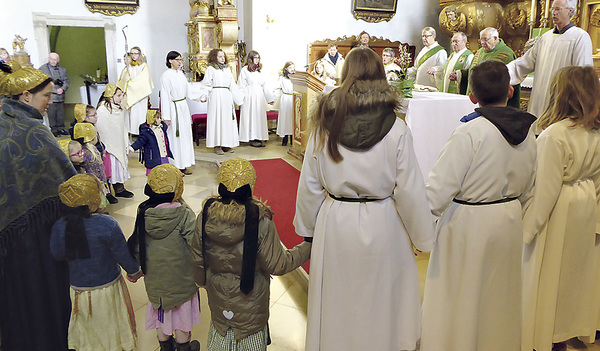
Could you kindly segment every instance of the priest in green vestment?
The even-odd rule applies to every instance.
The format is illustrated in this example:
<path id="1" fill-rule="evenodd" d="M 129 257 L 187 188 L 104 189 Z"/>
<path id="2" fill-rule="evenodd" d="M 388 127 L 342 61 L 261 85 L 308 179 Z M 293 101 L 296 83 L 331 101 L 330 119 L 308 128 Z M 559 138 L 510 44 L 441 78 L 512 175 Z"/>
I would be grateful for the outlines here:
<path id="1" fill-rule="evenodd" d="M 449 93 L 460 94 L 466 94 L 466 86 L 461 92 L 460 87 L 461 77 L 462 75 L 461 70 L 468 69 L 471 65 L 474 55 L 471 51 L 466 48 L 467 36 L 461 32 L 457 32 L 452 36 L 451 44 L 453 52 L 447 60 L 443 70 L 443 77 L 438 91 Z"/>
<path id="2" fill-rule="evenodd" d="M 505 64 L 507 64 L 517 58 L 513 50 L 504 43 L 504 42 L 499 36 L 497 29 L 491 27 L 483 29 L 480 33 L 480 41 L 481 47 L 475 54 L 471 67 L 473 67 L 484 61 L 489 60 L 499 61 Z M 514 90 L 514 94 L 508 101 L 508 105 L 516 108 L 520 108 L 520 84 L 518 84 L 513 86 Z M 462 70 L 463 75 L 461 84 L 468 82 L 468 74 L 472 68 L 468 70 Z M 471 91 L 468 85 L 465 93 L 468 95 Z"/>

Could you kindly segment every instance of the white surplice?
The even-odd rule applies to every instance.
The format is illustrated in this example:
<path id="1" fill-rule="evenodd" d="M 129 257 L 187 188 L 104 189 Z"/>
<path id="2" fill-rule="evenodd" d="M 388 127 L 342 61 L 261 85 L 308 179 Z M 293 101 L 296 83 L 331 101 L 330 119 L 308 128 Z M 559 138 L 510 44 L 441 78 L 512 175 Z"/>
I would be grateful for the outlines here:
<path id="1" fill-rule="evenodd" d="M 250 72 L 245 65 L 241 71 L 238 80 L 238 86 L 244 95 L 244 102 L 240 109 L 239 140 L 243 142 L 247 142 L 251 140 L 269 140 L 266 111 L 267 112 L 265 90 L 266 77 L 264 73 L 258 71 Z"/>
<path id="2" fill-rule="evenodd" d="M 479 117 L 456 128 L 440 155 L 439 159 L 430 173 L 427 191 L 432 213 L 441 217 L 437 225 L 437 243 L 430 256 L 423 302 L 423 324 L 421 344 L 421 351 L 498 351 L 519 350 L 521 331 L 521 263 L 522 241 L 522 205 L 530 196 L 534 178 L 536 150 L 534 135 L 531 131 L 524 142 L 516 146 L 509 144 L 494 125 L 484 117 Z M 508 198 L 519 198 L 508 202 L 486 205 L 465 205 L 454 202 L 454 198 L 472 203 L 495 201 Z"/>
<path id="3" fill-rule="evenodd" d="M 408 75 L 415 77 L 415 84 L 418 84 L 438 88 L 439 84 L 435 79 L 441 79 L 441 71 L 442 71 L 447 59 L 447 52 L 443 49 L 434 54 L 426 60 L 417 68 L 416 66 L 422 56 L 426 54 L 430 50 L 440 45 L 436 42 L 428 47 L 424 46 L 415 59 L 414 66 L 409 68 L 407 71 Z M 436 75 L 431 75 L 426 72 L 431 67 L 436 68 Z"/>
<path id="4" fill-rule="evenodd" d="M 293 84 L 290 79 L 280 76 L 279 78 L 277 87 L 274 96 L 281 94 L 276 133 L 278 136 L 283 137 L 287 135 L 293 135 Z"/>
<path id="5" fill-rule="evenodd" d="M 195 164 L 195 159 L 192 132 L 192 120 L 186 99 L 190 93 L 190 88 L 186 78 L 180 70 L 167 69 L 161 76 L 161 87 L 160 91 L 161 107 L 161 116 L 163 120 L 171 122 L 167 130 L 168 142 L 174 158 L 169 162 L 175 165 L 179 169 L 183 169 L 191 166 Z"/>
<path id="6" fill-rule="evenodd" d="M 538 137 L 538 165 L 533 198 L 524 215 L 524 239 L 526 243 L 523 256 L 524 308 L 523 350 L 551 351 L 553 342 L 559 342 L 575 337 L 586 337 L 584 341 L 593 343 L 600 311 L 600 281 L 599 277 L 600 241 L 598 237 L 598 202 L 600 198 L 600 132 L 587 130 L 581 126 L 573 127 L 569 120 L 565 119 L 546 128 Z"/>
<path id="7" fill-rule="evenodd" d="M 424 184 L 412 145 L 412 137 L 404 122 L 398 118 L 388 134 L 368 151 L 352 151 L 340 145 L 339 150 L 344 159 L 339 164 L 332 161 L 325 148 L 316 152 L 313 138 L 308 142 L 299 182 L 294 223 L 298 235 L 313 237 L 309 283 L 306 351 L 414 350 L 420 334 L 421 308 L 417 268 L 411 242 L 420 250 L 429 251 L 434 243 L 433 219 L 428 208 Z M 381 199 L 373 202 L 343 202 L 332 199 L 327 192 L 339 197 Z"/>
<path id="8" fill-rule="evenodd" d="M 527 111 L 539 118 L 544 111 L 548 104 L 550 83 L 555 73 L 560 69 L 567 66 L 593 66 L 592 51 L 593 46 L 589 34 L 581 28 L 572 27 L 562 34 L 554 34 L 551 29 L 540 37 L 531 49 L 521 56 L 507 65 L 511 78 L 510 85 L 520 84 L 530 73 L 535 72 L 534 82 Z"/>
<path id="9" fill-rule="evenodd" d="M 235 147 L 239 146 L 239 137 L 234 102 L 240 106 L 243 101 L 243 97 L 236 84 L 230 68 L 219 69 L 209 66 L 206 71 L 202 85 L 208 89 L 206 135 L 206 147 L 213 147 L 217 146 L 228 147 Z"/>
<path id="10" fill-rule="evenodd" d="M 97 109 L 97 122 L 95 126 L 101 140 L 104 144 L 111 157 L 111 176 L 109 180 L 110 184 L 123 183 L 130 178 L 128 170 L 128 160 L 126 151 L 128 146 L 128 122 L 125 118 L 124 110 L 113 103 L 112 110 L 108 109 L 105 103 L 101 103 Z"/>

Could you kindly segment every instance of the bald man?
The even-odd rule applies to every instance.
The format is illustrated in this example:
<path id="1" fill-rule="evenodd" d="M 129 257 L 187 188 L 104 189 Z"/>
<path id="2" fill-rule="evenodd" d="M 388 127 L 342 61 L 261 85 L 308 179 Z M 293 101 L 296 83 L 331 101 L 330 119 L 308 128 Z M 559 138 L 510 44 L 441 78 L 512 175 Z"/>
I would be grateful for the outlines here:
<path id="1" fill-rule="evenodd" d="M 57 53 L 51 52 L 48 58 L 48 62 L 39 68 L 42 71 L 54 80 L 54 88 L 51 99 L 52 99 L 52 104 L 48 106 L 47 113 L 51 129 L 54 136 L 65 135 L 70 134 L 65 130 L 64 121 L 64 111 L 65 93 L 69 86 L 69 82 L 66 69 L 59 65 L 60 59 L 59 55 Z"/>

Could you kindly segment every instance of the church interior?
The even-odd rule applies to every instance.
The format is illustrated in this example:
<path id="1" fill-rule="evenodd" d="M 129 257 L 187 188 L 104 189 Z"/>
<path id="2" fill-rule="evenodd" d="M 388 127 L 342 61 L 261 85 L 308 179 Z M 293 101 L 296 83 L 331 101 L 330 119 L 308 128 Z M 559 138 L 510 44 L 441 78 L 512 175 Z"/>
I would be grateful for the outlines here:
<path id="1" fill-rule="evenodd" d="M 519 57 L 525 52 L 528 40 L 542 34 L 553 26 L 549 12 L 551 0 L 424 0 L 414 1 L 392 0 L 315 0 L 293 1 L 269 0 L 129 0 L 113 1 L 65 0 L 57 1 L 24 0 L 5 2 L 0 13 L 0 47 L 6 48 L 14 59 L 36 68 L 46 63 L 50 52 L 57 52 L 68 72 L 71 86 L 65 97 L 65 125 L 72 123 L 74 104 L 96 101 L 106 83 L 116 84 L 125 65 L 123 57 L 126 49 L 138 46 L 146 59 L 155 86 L 148 99 L 150 109 L 160 109 L 159 84 L 167 52 L 175 50 L 182 54 L 185 75 L 191 85 L 199 83 L 206 72 L 208 51 L 220 47 L 227 56 L 234 77 L 238 76 L 248 52 L 255 50 L 260 53 L 264 71 L 271 81 L 276 81 L 285 62 L 294 61 L 297 73 L 294 78 L 294 132 L 290 144 L 283 147 L 280 137 L 271 132 L 265 148 L 254 148 L 243 142 L 232 154 L 217 155 L 204 143 L 206 104 L 187 100 L 194 119 L 194 149 L 196 164 L 191 169 L 193 173 L 184 177 L 185 187 L 183 198 L 197 214 L 206 198 L 217 194 L 217 170 L 219 163 L 229 158 L 240 157 L 250 160 L 282 159 L 300 171 L 309 131 L 308 116 L 312 102 L 319 93 L 327 91 L 326 84 L 309 73 L 331 43 L 337 44 L 339 52 L 344 55 L 359 43 L 361 30 L 369 33 L 373 49 L 380 55 L 385 47 L 405 47 L 411 66 L 423 45 L 421 41 L 422 29 L 429 26 L 437 31 L 437 42 L 450 53 L 452 33 L 463 32 L 467 37 L 467 48 L 474 52 L 479 49 L 479 32 L 488 27 L 495 27 L 504 41 Z M 272 279 L 269 328 L 272 341 L 270 351 L 305 350 L 308 273 L 300 267 L 296 272 Z M 425 100 L 426 105 L 406 105 L 400 114 L 414 130 L 415 151 L 424 155 L 423 173 L 430 169 L 451 130 L 436 131 L 434 127 L 454 128 L 435 118 L 418 120 L 408 114 L 418 114 L 419 109 L 432 108 L 440 101 Z M 128 155 L 131 178 L 125 184 L 135 195 L 131 198 L 120 198 L 118 203 L 108 206 L 108 212 L 118 221 L 127 237 L 133 231 L 137 206 L 145 199 L 146 169 L 138 160 L 138 153 Z M 577 0 L 577 13 L 572 19 L 575 25 L 588 32 L 592 40 L 594 64 L 600 75 L 600 0 Z M 143 330 L 148 299 L 142 278 L 138 283 L 127 282 L 135 309 L 139 350 L 160 350 L 155 331 Z M 192 338 L 200 341 L 202 351 L 206 349 L 210 313 L 205 291 L 200 289 L 202 322 L 193 329 Z M 415 252 L 422 297 L 429 258 L 429 253 Z M 600 340 L 592 344 L 573 339 L 567 343 L 567 350 L 600 350 Z M 532 87 L 522 83 L 520 106 L 526 111 Z M 474 106 L 464 97 L 452 109 L 467 113 Z M 270 130 L 276 126 L 278 103 L 269 106 L 271 113 Z M 20 48 L 12 43 L 16 35 L 21 38 Z M 445 111 L 445 105 L 440 105 L 439 111 Z"/>

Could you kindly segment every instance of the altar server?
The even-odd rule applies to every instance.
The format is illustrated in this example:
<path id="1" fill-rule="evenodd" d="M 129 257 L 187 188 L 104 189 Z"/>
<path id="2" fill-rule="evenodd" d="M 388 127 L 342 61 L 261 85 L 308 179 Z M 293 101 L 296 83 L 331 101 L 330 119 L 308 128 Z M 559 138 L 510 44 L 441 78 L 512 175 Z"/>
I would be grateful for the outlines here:
<path id="1" fill-rule="evenodd" d="M 421 351 L 495 351 L 520 350 L 521 330 L 521 263 L 522 241 L 522 206 L 530 197 L 535 171 L 536 146 L 534 134 L 529 130 L 536 117 L 523 111 L 505 106 L 512 91 L 509 82 L 509 75 L 505 65 L 496 61 L 485 61 L 472 69 L 469 79 L 473 90 L 472 101 L 481 105 L 476 110 L 479 116 L 456 128 L 440 155 L 436 164 L 430 172 L 427 193 L 432 213 L 440 218 L 437 224 L 437 243 L 431 254 L 427 274 L 423 304 L 423 324 L 421 344 Z"/>

